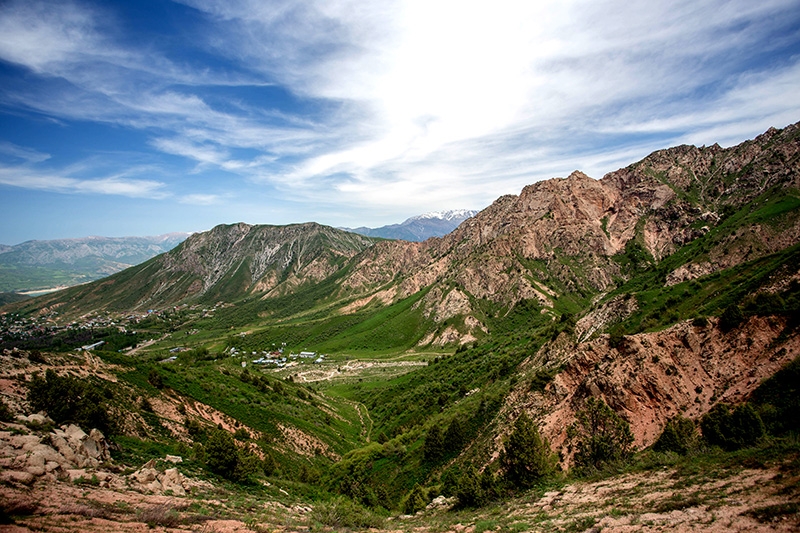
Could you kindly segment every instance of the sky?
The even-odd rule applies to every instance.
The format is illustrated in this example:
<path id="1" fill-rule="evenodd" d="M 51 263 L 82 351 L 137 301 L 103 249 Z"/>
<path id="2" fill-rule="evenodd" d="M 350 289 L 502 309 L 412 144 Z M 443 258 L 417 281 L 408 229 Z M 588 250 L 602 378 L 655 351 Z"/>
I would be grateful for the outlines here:
<path id="1" fill-rule="evenodd" d="M 485 208 L 503 194 L 517 194 L 527 184 L 580 170 L 595 178 L 639 160 L 654 150 L 681 144 L 732 146 L 768 130 L 800 121 L 800 3 L 796 0 L 558 0 L 554 1 L 388 0 L 119 0 L 0 1 L 0 243 L 88 236 L 145 236 L 177 231 L 203 231 L 221 223 L 282 224 L 312 221 L 339 227 L 380 226 L 432 211 Z"/>

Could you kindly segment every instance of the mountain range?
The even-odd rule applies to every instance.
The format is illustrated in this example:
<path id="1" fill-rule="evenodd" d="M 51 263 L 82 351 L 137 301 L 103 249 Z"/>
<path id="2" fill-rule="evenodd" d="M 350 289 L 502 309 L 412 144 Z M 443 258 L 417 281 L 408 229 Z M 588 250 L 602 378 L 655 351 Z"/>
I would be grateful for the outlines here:
<path id="1" fill-rule="evenodd" d="M 14 246 L 0 245 L 0 292 L 24 291 L 74 285 L 98 279 L 125 269 L 171 249 L 188 237 L 189 233 L 171 233 L 159 236 L 110 238 L 94 236 L 83 238 L 51 240 L 31 240 Z"/>
<path id="2" fill-rule="evenodd" d="M 3 345 L 13 357 L 13 348 L 45 344 L 66 350 L 100 340 L 112 347 L 76 358 L 75 366 L 92 365 L 126 383 L 115 412 L 120 420 L 137 420 L 124 430 L 130 439 L 210 446 L 193 424 L 210 433 L 221 427 L 246 439 L 285 479 L 321 487 L 372 508 L 414 510 L 408 502 L 418 497 L 423 508 L 436 495 L 465 485 L 488 495 L 495 478 L 509 475 L 509 443 L 528 417 L 538 430 L 535 442 L 549 446 L 565 472 L 586 460 L 575 433 L 591 406 L 604 405 L 634 450 L 652 449 L 672 424 L 687 423 L 692 443 L 701 438 L 696 428 L 712 417 L 746 417 L 754 434 L 798 420 L 796 374 L 800 334 L 800 122 L 731 147 L 685 145 L 661 150 L 596 180 L 580 172 L 527 185 L 518 195 L 504 195 L 445 235 L 420 241 L 388 240 L 312 223 L 283 226 L 232 224 L 189 236 L 173 249 L 100 280 L 5 306 L 5 317 L 16 317 Z M 642 459 L 649 476 L 677 458 Z M 771 448 L 772 452 L 797 464 L 794 450 Z M 758 400 L 764 422 L 750 412 Z M 596 462 L 592 475 L 603 475 L 605 465 Z M 709 425 L 701 437 L 713 444 Z M 702 460 L 720 460 L 713 451 Z"/>
<path id="3" fill-rule="evenodd" d="M 190 233 L 171 233 L 159 236 L 111 238 L 94 236 L 83 238 L 48 240 L 32 240 L 13 246 L 0 244 L 0 293 L 22 292 L 34 293 L 93 281 L 141 263 L 173 248 L 188 237 Z M 366 236 L 413 241 L 421 241 L 434 236 L 443 236 L 457 227 L 461 222 L 478 212 L 467 210 L 451 210 L 442 212 L 434 212 L 412 217 L 402 223 L 373 228 L 342 229 Z M 0 296 L 0 302 L 6 301 Z"/>
<path id="4" fill-rule="evenodd" d="M 440 331 L 432 336 L 439 343 L 458 338 L 465 343 L 485 327 L 480 310 L 483 300 L 509 309 L 521 301 L 531 301 L 551 315 L 587 313 L 640 272 L 650 269 L 655 280 L 667 287 L 759 259 L 795 246 L 800 236 L 797 217 L 800 183 L 797 152 L 797 125 L 771 131 L 733 148 L 681 146 L 656 152 L 641 161 L 595 180 L 578 171 L 565 178 L 546 180 L 525 187 L 519 195 L 504 196 L 447 235 L 422 242 L 380 241 L 312 223 L 288 226 L 225 225 L 191 236 L 171 251 L 102 281 L 48 297 L 54 301 L 69 301 L 75 309 L 89 302 L 113 309 L 164 307 L 186 302 L 233 301 L 256 294 L 262 300 L 313 288 L 320 303 L 348 312 L 378 301 L 387 306 L 423 292 L 421 306 L 437 327 L 457 315 L 465 320 L 444 337 Z"/>
<path id="5" fill-rule="evenodd" d="M 360 227 L 356 228 L 340 228 L 349 231 L 372 237 L 378 237 L 388 239 L 397 239 L 415 242 L 423 241 L 431 237 L 441 237 L 451 232 L 465 220 L 477 214 L 479 211 L 462 209 L 428 213 L 412 217 L 399 224 L 388 225 L 377 228 Z"/>

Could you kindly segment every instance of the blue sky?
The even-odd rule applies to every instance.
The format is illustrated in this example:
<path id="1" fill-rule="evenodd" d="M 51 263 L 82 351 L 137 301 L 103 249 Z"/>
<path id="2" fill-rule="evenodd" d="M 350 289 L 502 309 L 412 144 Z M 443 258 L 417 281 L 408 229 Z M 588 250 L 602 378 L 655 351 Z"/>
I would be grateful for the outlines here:
<path id="1" fill-rule="evenodd" d="M 432 210 L 484 208 L 502 194 L 516 194 L 528 183 L 581 170 L 597 179 L 658 149 L 684 143 L 731 145 L 800 120 L 800 4 L 795 0 L 732 1 L 674 0 L 487 1 L 289 0 L 75 1 L 1 0 L 0 17 L 0 243 L 93 235 L 118 236 L 206 230 L 217 224 L 237 222 L 283 224 L 313 220 L 335 226 L 381 226 Z"/>

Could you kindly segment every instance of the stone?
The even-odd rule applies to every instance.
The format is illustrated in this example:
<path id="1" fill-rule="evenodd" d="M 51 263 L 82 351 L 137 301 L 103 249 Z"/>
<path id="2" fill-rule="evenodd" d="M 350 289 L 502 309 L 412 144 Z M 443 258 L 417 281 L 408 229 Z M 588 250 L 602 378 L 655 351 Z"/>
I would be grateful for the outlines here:
<path id="1" fill-rule="evenodd" d="M 43 476 L 46 472 L 46 469 L 42 466 L 29 466 L 25 468 L 25 471 L 37 477 Z"/>
<path id="2" fill-rule="evenodd" d="M 163 492 L 172 491 L 173 495 L 180 496 L 185 496 L 186 492 L 183 486 L 183 477 L 176 468 L 172 468 L 165 471 L 160 479 Z"/>
<path id="3" fill-rule="evenodd" d="M 35 481 L 36 477 L 32 474 L 30 472 L 14 470 L 7 470 L 0 473 L 0 481 L 17 484 L 30 485 Z"/>
<path id="4" fill-rule="evenodd" d="M 75 482 L 79 478 L 87 479 L 87 471 L 84 469 L 67 469 L 66 472 L 71 482 Z"/>

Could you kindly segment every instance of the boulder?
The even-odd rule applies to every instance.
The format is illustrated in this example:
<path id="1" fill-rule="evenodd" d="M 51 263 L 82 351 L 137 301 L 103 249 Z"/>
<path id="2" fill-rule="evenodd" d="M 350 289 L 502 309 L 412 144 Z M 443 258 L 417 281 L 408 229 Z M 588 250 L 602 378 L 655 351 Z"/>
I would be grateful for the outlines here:
<path id="1" fill-rule="evenodd" d="M 175 496 L 184 496 L 186 492 L 183 485 L 184 478 L 176 468 L 172 468 L 165 471 L 160 479 L 163 492 L 171 491 Z"/>
<path id="2" fill-rule="evenodd" d="M 30 485 L 35 481 L 36 477 L 32 474 L 30 472 L 13 470 L 6 470 L 0 473 L 0 481 L 7 483 L 17 484 Z"/>
<path id="3" fill-rule="evenodd" d="M 39 413 L 28 415 L 18 415 L 16 418 L 19 422 L 41 426 L 49 424 L 54 424 L 54 421 L 46 415 Z"/>
<path id="4" fill-rule="evenodd" d="M 142 469 L 130 475 L 130 478 L 136 482 L 143 485 L 147 485 L 157 480 L 158 476 L 158 471 L 153 468 L 150 468 L 145 465 Z"/>

